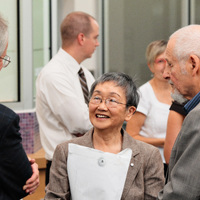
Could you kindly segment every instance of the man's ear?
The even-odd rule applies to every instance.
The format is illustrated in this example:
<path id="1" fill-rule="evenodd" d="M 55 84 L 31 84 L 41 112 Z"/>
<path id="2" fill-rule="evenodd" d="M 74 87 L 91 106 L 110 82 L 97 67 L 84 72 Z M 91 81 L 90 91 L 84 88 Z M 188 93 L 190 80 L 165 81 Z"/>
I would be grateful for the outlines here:
<path id="1" fill-rule="evenodd" d="M 134 106 L 130 106 L 127 111 L 127 114 L 125 118 L 125 121 L 129 121 L 134 113 L 135 113 L 136 109 Z"/>
<path id="2" fill-rule="evenodd" d="M 78 43 L 82 46 L 84 43 L 85 39 L 85 35 L 83 33 L 79 33 L 77 37 L 78 41 Z"/>
<path id="3" fill-rule="evenodd" d="M 197 74 L 195 73 L 199 73 L 200 64 L 200 60 L 199 57 L 193 54 L 191 55 L 190 56 L 189 60 L 190 58 L 190 62 L 192 70 L 192 75 Z"/>

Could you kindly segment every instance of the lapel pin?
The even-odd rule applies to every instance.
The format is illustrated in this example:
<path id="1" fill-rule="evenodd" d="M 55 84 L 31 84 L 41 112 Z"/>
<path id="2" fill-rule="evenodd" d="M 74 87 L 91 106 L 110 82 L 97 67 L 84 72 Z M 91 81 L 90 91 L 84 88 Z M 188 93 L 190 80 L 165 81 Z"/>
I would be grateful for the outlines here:
<path id="1" fill-rule="evenodd" d="M 132 167 L 135 165 L 132 163 L 129 165 Z"/>

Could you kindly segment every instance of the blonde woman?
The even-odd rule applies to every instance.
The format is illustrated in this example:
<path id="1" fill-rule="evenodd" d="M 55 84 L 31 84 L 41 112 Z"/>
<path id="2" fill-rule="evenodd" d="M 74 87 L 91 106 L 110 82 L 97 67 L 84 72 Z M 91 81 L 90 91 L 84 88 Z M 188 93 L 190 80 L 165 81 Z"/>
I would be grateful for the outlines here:
<path id="1" fill-rule="evenodd" d="M 164 163 L 163 148 L 166 134 L 167 122 L 169 112 L 169 108 L 172 102 L 171 95 L 171 87 L 169 83 L 168 84 L 168 79 L 163 78 L 163 73 L 166 66 L 166 62 L 165 59 L 164 54 L 167 44 L 167 42 L 163 40 L 152 41 L 147 47 L 146 52 L 146 57 L 148 66 L 153 75 L 153 78 L 139 88 L 140 99 L 138 107 L 136 113 L 132 116 L 131 120 L 127 123 L 126 130 L 132 137 L 136 139 L 153 145 L 159 147 Z"/>

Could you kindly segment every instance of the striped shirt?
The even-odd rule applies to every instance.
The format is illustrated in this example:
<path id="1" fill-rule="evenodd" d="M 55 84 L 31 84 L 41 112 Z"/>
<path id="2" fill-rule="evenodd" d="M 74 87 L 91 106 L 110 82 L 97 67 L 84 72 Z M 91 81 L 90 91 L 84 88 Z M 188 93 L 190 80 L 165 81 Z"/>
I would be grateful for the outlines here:
<path id="1" fill-rule="evenodd" d="M 190 101 L 187 101 L 189 102 L 185 104 L 184 108 L 187 113 L 188 113 L 200 103 L 200 91 L 196 96 L 195 94 L 195 98 L 194 96 Z"/>

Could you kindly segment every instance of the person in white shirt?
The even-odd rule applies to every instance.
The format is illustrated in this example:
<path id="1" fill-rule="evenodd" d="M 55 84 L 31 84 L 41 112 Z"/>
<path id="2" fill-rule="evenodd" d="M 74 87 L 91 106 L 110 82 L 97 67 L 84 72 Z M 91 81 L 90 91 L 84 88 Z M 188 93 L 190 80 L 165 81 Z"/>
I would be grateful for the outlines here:
<path id="1" fill-rule="evenodd" d="M 54 151 L 57 145 L 79 135 L 81 135 L 88 131 L 92 126 L 89 119 L 88 105 L 85 101 L 78 73 L 81 67 L 83 70 L 85 75 L 88 88 L 89 90 L 95 78 L 92 75 L 87 69 L 80 65 L 84 60 L 91 57 L 97 46 L 99 46 L 98 38 L 99 32 L 99 27 L 97 22 L 93 17 L 86 13 L 80 12 L 72 12 L 66 16 L 61 25 L 62 46 L 58 52 L 42 70 L 37 78 L 36 85 L 36 111 L 39 124 L 41 142 L 45 152 L 45 156 L 47 160 L 46 181 L 47 185 L 49 181 L 49 171 Z"/>

